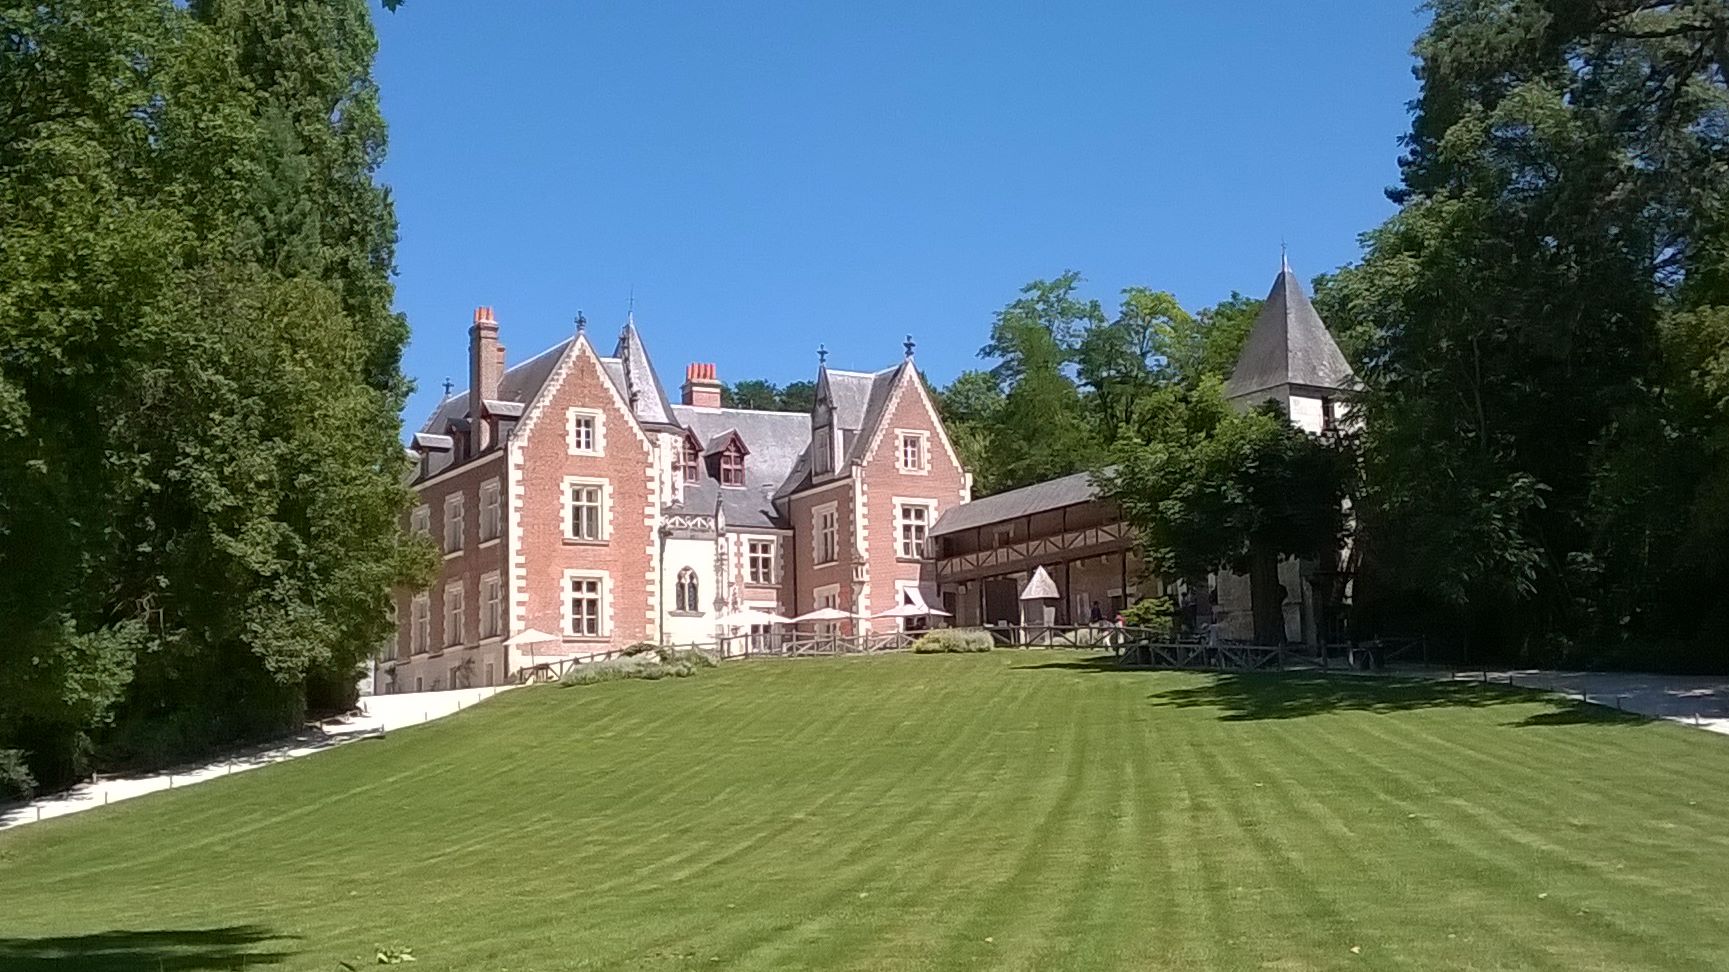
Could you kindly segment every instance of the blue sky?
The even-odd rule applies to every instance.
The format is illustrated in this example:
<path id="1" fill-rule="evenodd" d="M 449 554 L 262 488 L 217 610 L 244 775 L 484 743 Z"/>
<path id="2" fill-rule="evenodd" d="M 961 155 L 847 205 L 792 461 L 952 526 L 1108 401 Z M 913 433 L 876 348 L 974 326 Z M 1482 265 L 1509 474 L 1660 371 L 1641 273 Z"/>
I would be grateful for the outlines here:
<path id="1" fill-rule="evenodd" d="M 465 385 L 466 332 L 474 305 L 494 306 L 513 363 L 565 337 L 579 308 L 607 351 L 635 291 L 637 321 L 669 386 L 689 361 L 716 361 L 723 380 L 811 378 L 819 342 L 839 367 L 873 369 L 896 361 L 904 333 L 914 334 L 922 367 L 940 384 L 978 362 L 991 317 L 1027 281 L 1077 268 L 1107 306 L 1130 284 L 1169 290 L 1193 310 L 1240 290 L 1260 297 L 1276 273 L 1281 238 L 1304 278 L 1354 259 L 1359 235 L 1393 212 L 1382 191 L 1396 180 L 1397 142 L 1414 89 L 1409 49 L 1423 21 L 1412 0 L 1061 3 L 716 3 L 412 0 L 397 14 L 378 13 L 381 50 L 377 70 L 392 142 L 385 173 L 401 222 L 397 300 L 414 330 L 404 369 L 420 384 L 406 418 L 418 424 L 450 377 Z"/>

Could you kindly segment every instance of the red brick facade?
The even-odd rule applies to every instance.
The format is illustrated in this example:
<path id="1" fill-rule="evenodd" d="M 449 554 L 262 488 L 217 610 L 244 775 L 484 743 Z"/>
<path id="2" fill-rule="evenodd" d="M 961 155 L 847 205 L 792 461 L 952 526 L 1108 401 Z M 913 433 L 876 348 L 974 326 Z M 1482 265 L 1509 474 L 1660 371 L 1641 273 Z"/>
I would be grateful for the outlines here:
<path id="1" fill-rule="evenodd" d="M 940 607 L 928 549 L 920 550 L 917 557 L 908 557 L 902 547 L 902 511 L 905 506 L 922 506 L 928 510 L 923 526 L 927 538 L 940 513 L 970 499 L 970 484 L 915 369 L 905 368 L 870 450 L 866 453 L 857 478 L 862 487 L 861 546 L 869 566 L 866 596 L 868 613 L 877 614 L 897 606 L 899 589 L 905 585 L 918 586 L 931 607 Z M 902 435 L 922 436 L 923 472 L 911 472 L 902 468 Z M 879 619 L 877 629 L 893 629 L 895 622 Z"/>
<path id="2" fill-rule="evenodd" d="M 512 475 L 517 486 L 511 502 L 520 511 L 520 531 L 515 537 L 514 628 L 564 634 L 560 644 L 538 646 L 546 653 L 580 653 L 657 638 L 653 609 L 656 594 L 655 527 L 659 504 L 654 492 L 656 450 L 602 371 L 598 356 L 584 335 L 572 345 L 532 411 L 525 416 L 511 447 Z M 566 634 L 568 571 L 589 572 L 602 578 L 602 631 L 597 637 L 579 637 Z M 604 506 L 602 539 L 581 541 L 568 536 L 568 484 L 601 486 Z M 571 409 L 596 420 L 596 450 L 573 453 L 570 438 Z"/>
<path id="3" fill-rule="evenodd" d="M 447 497 L 463 497 L 461 550 L 447 555 L 430 590 L 397 595 L 399 627 L 393 653 L 380 663 L 377 691 L 411 691 L 502 683 L 523 667 L 555 657 L 590 655 L 641 641 L 707 641 L 732 632 L 721 619 L 749 607 L 796 617 L 823 605 L 818 596 L 830 590 L 839 609 L 871 616 L 901 604 L 901 587 L 916 587 L 932 607 L 941 607 L 927 549 L 903 548 L 901 520 L 916 507 L 921 531 L 968 496 L 968 482 L 912 361 L 875 373 L 834 372 L 846 403 L 823 410 L 847 449 L 820 474 L 813 472 L 813 417 L 721 408 L 714 365 L 691 365 L 681 405 L 670 405 L 631 323 L 611 356 L 600 355 L 586 334 L 509 369 L 480 367 L 498 358 L 497 321 L 483 308 L 470 335 L 478 390 L 447 398 L 413 441 L 423 460 L 415 490 L 427 511 L 419 516 L 435 541 L 442 541 Z M 828 508 L 834 517 L 834 557 L 819 564 L 818 512 Z M 497 535 L 482 539 L 483 488 L 498 484 Z M 460 632 L 448 629 L 446 591 L 461 588 Z M 880 618 L 871 627 L 888 631 L 900 622 Z"/>

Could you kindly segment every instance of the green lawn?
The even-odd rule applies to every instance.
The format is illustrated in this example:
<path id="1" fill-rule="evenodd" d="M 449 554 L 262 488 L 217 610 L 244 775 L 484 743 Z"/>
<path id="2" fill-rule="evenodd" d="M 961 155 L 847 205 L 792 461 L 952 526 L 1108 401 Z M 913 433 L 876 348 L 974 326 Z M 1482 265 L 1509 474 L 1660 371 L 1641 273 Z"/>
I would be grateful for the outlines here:
<path id="1" fill-rule="evenodd" d="M 735 663 L 691 679 L 518 690 L 453 718 L 279 766 L 0 834 L 0 969 L 311 969 L 372 966 L 375 946 L 410 945 L 422 971 L 514 969 L 1722 969 L 1729 966 L 1729 740 L 1669 725 L 1620 720 L 1491 688 L 1297 676 L 1232 677 L 1095 670 L 1079 653 L 982 654 Z"/>

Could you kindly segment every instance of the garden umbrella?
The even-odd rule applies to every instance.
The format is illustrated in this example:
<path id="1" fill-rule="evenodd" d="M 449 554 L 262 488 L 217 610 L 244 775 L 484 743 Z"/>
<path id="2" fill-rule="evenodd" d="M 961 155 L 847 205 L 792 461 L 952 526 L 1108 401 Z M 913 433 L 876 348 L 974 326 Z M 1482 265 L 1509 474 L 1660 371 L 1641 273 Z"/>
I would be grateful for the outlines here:
<path id="1" fill-rule="evenodd" d="M 508 648 L 514 648 L 528 646 L 531 668 L 535 663 L 533 645 L 561 641 L 560 636 L 552 634 L 533 628 L 528 628 L 517 633 L 506 640 L 503 644 Z"/>
<path id="2" fill-rule="evenodd" d="M 791 619 L 769 612 L 753 609 L 745 609 L 721 616 L 717 620 L 718 624 L 728 627 L 761 626 L 775 625 L 791 623 Z"/>
<path id="3" fill-rule="evenodd" d="M 873 618 L 884 619 L 892 618 L 897 619 L 927 617 L 953 617 L 950 613 L 927 605 L 919 604 L 904 604 L 874 615 Z"/>
<path id="4" fill-rule="evenodd" d="M 792 623 L 817 622 L 828 622 L 848 620 L 853 620 L 856 616 L 836 608 L 830 607 L 823 607 L 792 619 Z"/>

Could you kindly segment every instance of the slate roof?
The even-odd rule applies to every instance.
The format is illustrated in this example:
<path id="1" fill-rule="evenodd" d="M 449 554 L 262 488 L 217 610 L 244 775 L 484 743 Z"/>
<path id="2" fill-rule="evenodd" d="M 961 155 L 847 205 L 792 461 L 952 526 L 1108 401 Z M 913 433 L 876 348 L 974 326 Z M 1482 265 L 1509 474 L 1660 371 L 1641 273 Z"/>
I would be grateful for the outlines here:
<path id="1" fill-rule="evenodd" d="M 862 459 L 876 425 L 880 423 L 890 400 L 901 369 L 910 365 L 904 363 L 876 372 L 854 372 L 824 367 L 819 370 L 817 388 L 819 399 L 826 391 L 832 407 L 835 425 L 841 430 L 840 457 L 835 468 L 840 471 L 850 462 Z M 807 442 L 806 454 L 800 456 L 777 494 L 783 498 L 812 484 Z"/>
<path id="2" fill-rule="evenodd" d="M 670 401 L 637 330 L 632 316 L 628 317 L 612 356 L 618 373 L 614 380 L 621 390 L 621 395 L 630 403 L 639 421 L 648 426 L 670 427 L 677 424 Z M 614 365 L 608 364 L 609 375 L 614 371 Z"/>
<path id="3" fill-rule="evenodd" d="M 1355 374 L 1286 262 L 1282 268 L 1250 332 L 1242 352 L 1224 389 L 1228 398 L 1239 398 L 1289 385 L 1344 389 L 1355 387 Z"/>
<path id="4" fill-rule="evenodd" d="M 508 417 L 509 408 L 497 409 L 486 403 L 517 403 L 522 406 L 531 401 L 544 385 L 573 338 L 561 342 L 533 357 L 507 368 L 501 377 L 498 398 L 485 400 L 483 406 L 497 415 Z M 421 428 L 420 433 L 442 436 L 452 422 L 460 426 L 466 425 L 468 406 L 467 388 L 454 392 L 440 401 Z M 433 454 L 428 461 L 427 474 L 434 475 L 451 467 L 454 455 L 447 451 Z"/>
<path id="5" fill-rule="evenodd" d="M 837 426 L 843 431 L 843 454 L 846 462 L 859 460 L 887 406 L 903 364 L 872 373 L 827 371 Z"/>
<path id="6" fill-rule="evenodd" d="M 501 378 L 498 401 L 527 403 L 537 394 L 546 381 L 572 339 L 567 339 L 531 358 L 508 367 Z M 467 412 L 467 389 L 453 392 L 439 403 L 419 431 L 441 434 L 449 421 L 465 417 Z"/>
<path id="7" fill-rule="evenodd" d="M 708 476 L 705 465 L 701 482 L 685 486 L 683 502 L 676 508 L 693 513 L 713 514 L 717 498 L 729 527 L 786 527 L 773 502 L 776 491 L 791 473 L 810 441 L 810 416 L 802 412 L 775 412 L 738 409 L 705 409 L 673 404 L 671 411 L 674 421 L 688 428 L 701 443 L 724 442 L 729 433 L 736 433 L 749 451 L 745 463 L 746 485 L 742 488 L 722 487 Z"/>
<path id="8" fill-rule="evenodd" d="M 1098 498 L 1099 493 L 1088 472 L 1082 472 L 985 497 L 962 505 L 951 507 L 940 515 L 930 532 L 934 536 L 945 535 L 1043 512 L 1088 502 Z"/>

